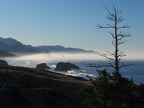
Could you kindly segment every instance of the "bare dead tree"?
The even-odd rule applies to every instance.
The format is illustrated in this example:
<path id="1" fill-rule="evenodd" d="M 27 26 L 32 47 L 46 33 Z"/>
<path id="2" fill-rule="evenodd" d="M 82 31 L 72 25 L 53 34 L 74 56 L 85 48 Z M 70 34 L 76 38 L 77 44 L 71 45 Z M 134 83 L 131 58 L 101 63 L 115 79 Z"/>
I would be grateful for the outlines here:
<path id="1" fill-rule="evenodd" d="M 121 62 L 121 58 L 127 55 L 123 52 L 119 50 L 119 45 L 126 44 L 124 43 L 128 40 L 125 39 L 132 36 L 129 34 L 124 33 L 120 30 L 123 29 L 129 28 L 129 26 L 128 25 L 120 26 L 119 27 L 119 23 L 121 23 L 124 19 L 119 15 L 123 12 L 120 10 L 115 8 L 115 7 L 114 5 L 111 12 L 106 6 L 105 6 L 108 12 L 108 14 L 107 19 L 113 22 L 115 24 L 110 25 L 112 24 L 108 24 L 105 26 L 99 25 L 99 24 L 97 25 L 98 29 L 103 29 L 101 28 L 108 29 L 113 29 L 114 31 L 115 32 L 110 32 L 109 30 L 109 32 L 113 39 L 112 44 L 114 47 L 114 52 L 110 53 L 112 52 L 109 52 L 101 54 L 100 55 L 106 58 L 112 62 L 108 64 L 110 65 L 109 66 L 114 68 L 116 72 L 119 72 L 119 69 L 123 67 L 124 66 L 128 66 Z"/>

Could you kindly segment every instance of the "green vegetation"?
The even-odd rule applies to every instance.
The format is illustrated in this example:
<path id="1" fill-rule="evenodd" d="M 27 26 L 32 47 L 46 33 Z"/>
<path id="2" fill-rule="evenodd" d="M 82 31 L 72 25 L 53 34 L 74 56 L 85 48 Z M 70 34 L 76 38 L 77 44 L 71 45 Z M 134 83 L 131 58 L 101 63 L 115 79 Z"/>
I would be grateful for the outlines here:
<path id="1" fill-rule="evenodd" d="M 114 72 L 112 76 L 105 70 L 98 70 L 99 77 L 95 78 L 97 79 L 92 79 L 90 78 L 93 85 L 94 86 L 90 86 L 83 89 L 82 94 L 82 100 L 81 104 L 82 108 L 143 108 L 144 104 L 144 85 L 137 85 L 133 83 L 133 81 L 123 77 L 118 73 L 120 72 Z"/>

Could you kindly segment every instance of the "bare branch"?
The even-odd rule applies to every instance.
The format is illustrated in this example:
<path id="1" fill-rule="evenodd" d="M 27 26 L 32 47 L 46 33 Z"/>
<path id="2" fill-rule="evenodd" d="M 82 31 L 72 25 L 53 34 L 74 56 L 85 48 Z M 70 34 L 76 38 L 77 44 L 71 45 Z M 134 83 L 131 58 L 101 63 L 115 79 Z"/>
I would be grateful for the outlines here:
<path id="1" fill-rule="evenodd" d="M 118 27 L 118 29 L 127 28 L 131 28 L 127 25 L 125 25 L 121 27 Z"/>
<path id="2" fill-rule="evenodd" d="M 135 64 L 128 64 L 126 65 L 122 63 L 122 65 L 118 67 L 121 68 L 126 66 L 130 66 Z"/>
<path id="3" fill-rule="evenodd" d="M 114 68 L 115 70 L 115 71 L 119 72 L 119 69 L 124 66 L 130 66 L 128 65 L 123 65 L 125 64 L 120 65 L 121 61 L 121 58 L 127 55 L 124 54 L 124 52 L 120 52 L 119 49 L 119 45 L 123 44 L 128 41 L 125 39 L 132 36 L 129 34 L 123 33 L 121 30 L 120 32 L 117 30 L 121 29 L 128 28 L 130 27 L 128 25 L 118 26 L 118 24 L 122 22 L 124 19 L 120 16 L 119 15 L 123 12 L 120 10 L 115 8 L 114 4 L 111 12 L 105 5 L 105 7 L 108 12 L 107 18 L 111 21 L 115 22 L 114 23 L 113 25 L 109 24 L 106 24 L 106 26 L 99 25 L 99 24 L 97 25 L 98 29 L 105 28 L 110 28 L 114 30 L 113 34 L 112 32 L 109 32 L 113 39 L 112 42 L 113 47 L 114 45 L 114 52 L 112 53 L 108 52 L 103 54 L 99 54 L 102 56 L 114 63 L 115 64 L 109 63 L 109 66 Z"/>
<path id="4" fill-rule="evenodd" d="M 121 18 L 123 17 L 118 17 L 117 19 L 117 23 L 119 23 L 123 21 L 124 19 Z"/>
<path id="5" fill-rule="evenodd" d="M 112 63 L 108 63 L 110 66 L 111 67 L 115 68 L 115 67 Z"/>
<path id="6" fill-rule="evenodd" d="M 115 39 L 115 37 L 114 33 L 109 32 L 114 39 Z"/>
<path id="7" fill-rule="evenodd" d="M 110 56 L 113 56 L 109 54 L 109 55 L 105 53 L 99 55 L 103 57 L 104 57 L 109 60 L 113 62 L 114 62 L 115 59 Z"/>
<path id="8" fill-rule="evenodd" d="M 128 40 L 122 40 L 124 41 L 120 41 L 116 44 L 120 45 L 123 44 Z"/>
<path id="9" fill-rule="evenodd" d="M 123 53 L 125 52 L 120 52 L 118 55 L 118 57 L 123 57 L 127 55 Z"/>
<path id="10" fill-rule="evenodd" d="M 112 16 L 113 15 L 106 6 L 105 7 L 107 10 L 110 16 L 111 15 Z"/>
<path id="11" fill-rule="evenodd" d="M 115 55 L 114 51 L 113 53 L 106 51 L 108 56 L 115 56 Z"/>
<path id="12" fill-rule="evenodd" d="M 109 15 L 108 14 L 107 18 L 112 21 L 115 21 L 114 17 L 113 17 Z"/>
<path id="13" fill-rule="evenodd" d="M 105 28 L 113 28 L 108 26 L 103 26 L 98 24 L 97 26 L 98 28 L 96 29 Z"/>

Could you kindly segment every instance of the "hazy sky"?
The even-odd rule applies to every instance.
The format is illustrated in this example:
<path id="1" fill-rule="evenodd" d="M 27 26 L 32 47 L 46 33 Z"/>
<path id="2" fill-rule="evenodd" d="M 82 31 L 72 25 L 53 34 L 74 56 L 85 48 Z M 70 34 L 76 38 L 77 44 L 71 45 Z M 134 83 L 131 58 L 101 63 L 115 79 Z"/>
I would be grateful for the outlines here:
<path id="1" fill-rule="evenodd" d="M 124 19 L 123 24 L 128 24 L 130 27 L 130 29 L 125 29 L 124 32 L 129 33 L 133 36 L 129 40 L 126 44 L 121 46 L 121 50 L 127 53 L 134 53 L 136 52 L 140 55 L 144 57 L 144 16 L 144 0 L 0 0 L 0 37 L 6 38 L 11 37 L 20 41 L 25 44 L 30 44 L 35 46 L 40 45 L 62 45 L 66 47 L 73 47 L 93 50 L 103 52 L 111 50 L 113 48 L 111 42 L 112 38 L 107 31 L 112 31 L 109 29 L 95 29 L 97 24 L 101 24 L 104 25 L 108 23 L 112 23 L 106 17 L 108 13 L 104 6 L 104 5 L 111 9 L 113 4 L 117 8 L 123 11 L 121 15 Z"/>

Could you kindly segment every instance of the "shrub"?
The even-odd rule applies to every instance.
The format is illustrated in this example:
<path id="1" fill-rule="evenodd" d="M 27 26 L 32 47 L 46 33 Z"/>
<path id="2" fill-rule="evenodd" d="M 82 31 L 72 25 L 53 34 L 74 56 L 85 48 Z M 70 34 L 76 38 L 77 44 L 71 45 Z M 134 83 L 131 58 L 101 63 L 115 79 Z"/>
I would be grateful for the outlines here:
<path id="1" fill-rule="evenodd" d="M 137 87 L 133 82 L 133 81 L 123 77 L 118 73 L 114 72 L 113 75 L 114 76 L 110 76 L 108 72 L 105 70 L 98 70 L 99 77 L 95 78 L 97 79 L 91 79 L 90 77 L 91 83 L 92 81 L 93 86 L 87 87 L 84 88 L 81 93 L 82 93 L 82 97 L 81 95 L 82 100 L 81 104 L 82 108 L 142 108 L 144 101 L 143 94 L 144 94 L 143 90 L 144 86 L 139 86 L 139 92 L 137 88 Z"/>

